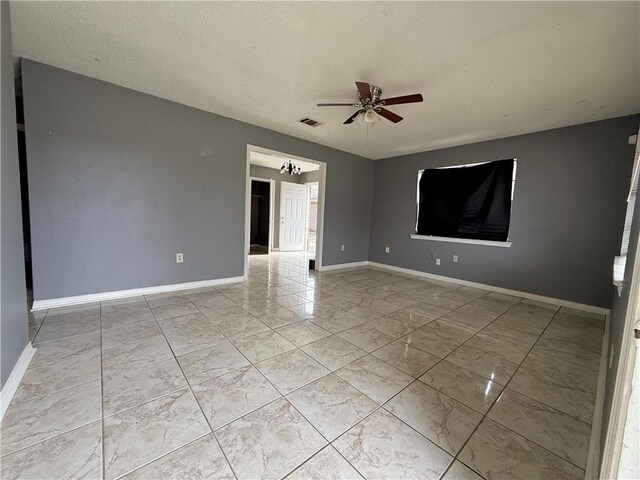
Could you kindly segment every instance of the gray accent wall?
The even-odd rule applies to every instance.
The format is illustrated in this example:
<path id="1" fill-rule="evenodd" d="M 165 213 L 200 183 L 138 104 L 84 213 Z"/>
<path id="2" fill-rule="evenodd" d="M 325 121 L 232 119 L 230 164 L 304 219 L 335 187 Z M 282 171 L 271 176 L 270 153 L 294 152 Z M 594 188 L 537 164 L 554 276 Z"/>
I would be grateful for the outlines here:
<path id="1" fill-rule="evenodd" d="M 18 159 L 15 100 L 14 91 L 14 77 L 11 38 L 9 3 L 3 0 L 0 4 L 1 40 L 1 70 L 0 87 L 1 115 L 0 176 L 1 180 L 0 191 L 0 310 L 0 389 L 4 386 L 24 348 L 28 343 L 27 297 L 26 290 L 22 227 L 19 166 Z"/>
<path id="2" fill-rule="evenodd" d="M 371 160 L 39 63 L 23 59 L 22 69 L 31 215 L 34 298 L 38 300 L 238 276 L 243 275 L 246 159 L 247 143 L 327 163 L 327 177 L 323 247 L 323 264 L 328 265 L 368 260 L 372 189 L 374 165 Z M 175 253 L 184 252 L 183 264 L 175 264 Z"/>
<path id="3" fill-rule="evenodd" d="M 317 171 L 306 172 L 301 174 L 299 183 L 308 183 L 319 182 L 320 174 L 320 172 L 316 170 Z"/>
<path id="4" fill-rule="evenodd" d="M 638 131 L 640 116 L 636 115 L 467 145 L 375 161 L 374 190 L 369 260 L 405 268 L 603 307 L 610 307 L 613 289 L 611 282 L 613 257 L 619 253 L 635 146 L 628 144 L 628 137 Z M 420 169 L 505 159 L 517 157 L 517 174 L 509 239 L 514 243 L 511 248 L 428 241 L 411 239 L 409 235 L 415 232 L 417 174 Z M 441 265 L 436 267 L 432 254 L 441 259 Z M 459 263 L 452 263 L 452 254 L 459 255 Z M 390 246 L 390 254 L 384 254 L 384 246 Z"/>

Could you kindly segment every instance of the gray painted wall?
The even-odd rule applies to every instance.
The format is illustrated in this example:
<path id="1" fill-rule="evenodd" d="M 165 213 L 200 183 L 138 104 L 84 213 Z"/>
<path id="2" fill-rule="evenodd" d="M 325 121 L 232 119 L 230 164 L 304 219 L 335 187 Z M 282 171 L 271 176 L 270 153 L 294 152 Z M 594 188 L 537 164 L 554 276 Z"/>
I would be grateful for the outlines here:
<path id="1" fill-rule="evenodd" d="M 280 170 L 256 165 L 250 165 L 250 172 L 251 176 L 262 178 L 266 178 L 275 180 L 274 199 L 274 222 L 273 243 L 272 248 L 279 248 L 279 221 L 280 203 L 281 181 L 286 181 L 290 183 L 302 183 L 301 180 L 302 175 L 284 175 L 280 174 Z"/>
<path id="2" fill-rule="evenodd" d="M 373 261 L 597 306 L 610 307 L 613 289 L 611 279 L 613 257 L 619 253 L 634 149 L 628 142 L 628 137 L 637 131 L 640 116 L 636 115 L 502 139 L 375 161 L 374 194 L 369 259 Z M 510 232 L 511 248 L 504 248 L 409 239 L 409 234 L 415 232 L 417 174 L 419 169 L 503 159 L 518 158 L 517 174 Z M 441 259 L 441 267 L 428 257 L 433 252 Z M 459 254 L 459 264 L 452 263 L 452 254 Z M 391 246 L 390 254 L 383 253 L 385 245 Z"/>
<path id="3" fill-rule="evenodd" d="M 606 384 L 604 394 L 601 441 L 601 448 L 603 450 L 609 425 L 614 391 L 614 386 L 619 372 L 623 338 L 625 319 L 629 307 L 629 292 L 633 277 L 633 266 L 638 254 L 640 231 L 640 196 L 637 196 L 635 205 L 625 270 L 624 285 L 621 297 L 614 293 L 610 318 L 609 347 L 609 352 L 613 351 L 612 361 L 606 376 Z"/>
<path id="4" fill-rule="evenodd" d="M 306 183 L 319 182 L 320 175 L 320 171 L 310 171 L 312 172 L 307 172 L 300 175 L 300 183 Z"/>
<path id="5" fill-rule="evenodd" d="M 370 160 L 313 143 L 28 60 L 22 61 L 31 214 L 34 299 L 45 299 L 243 275 L 244 222 L 245 206 L 246 147 L 251 144 L 327 163 L 323 263 L 327 265 L 367 260 L 374 165 Z M 184 264 L 175 264 L 175 252 L 184 252 Z"/>
<path id="6" fill-rule="evenodd" d="M 0 5 L 1 39 L 1 93 L 1 139 L 0 154 L 1 158 L 0 171 L 1 182 L 0 231 L 0 343 L 1 357 L 0 388 L 4 386 L 17 360 L 28 342 L 27 302 L 24 263 L 19 169 L 17 143 L 13 61 L 12 55 L 9 2 L 1 1 Z"/>

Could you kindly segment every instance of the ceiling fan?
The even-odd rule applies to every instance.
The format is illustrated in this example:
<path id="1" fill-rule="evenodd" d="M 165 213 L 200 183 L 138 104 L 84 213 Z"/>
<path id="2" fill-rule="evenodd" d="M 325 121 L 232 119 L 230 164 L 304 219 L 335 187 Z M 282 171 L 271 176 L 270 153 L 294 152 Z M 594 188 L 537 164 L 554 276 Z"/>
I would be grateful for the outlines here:
<path id="1" fill-rule="evenodd" d="M 333 106 L 351 106 L 359 109 L 345 121 L 344 124 L 350 124 L 354 122 L 361 124 L 363 122 L 374 124 L 380 121 L 379 115 L 394 123 L 400 122 L 404 118 L 384 108 L 385 106 L 412 103 L 422 102 L 423 98 L 421 94 L 416 94 L 380 99 L 382 92 L 381 87 L 370 85 L 365 82 L 356 82 L 359 101 L 355 103 L 319 103 L 316 105 L 320 107 Z"/>

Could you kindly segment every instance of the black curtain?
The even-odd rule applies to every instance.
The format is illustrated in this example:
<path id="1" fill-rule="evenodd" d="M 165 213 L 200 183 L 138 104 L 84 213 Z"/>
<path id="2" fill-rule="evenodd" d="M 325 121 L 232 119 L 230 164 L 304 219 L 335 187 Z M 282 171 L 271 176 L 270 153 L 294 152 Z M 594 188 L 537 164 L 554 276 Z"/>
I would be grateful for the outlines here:
<path id="1" fill-rule="evenodd" d="M 437 169 L 428 169 L 424 171 L 419 183 L 419 212 L 417 226 L 417 233 L 423 235 L 502 241 L 507 241 L 510 219 L 512 180 L 514 159 L 491 162 L 475 166 Z"/>

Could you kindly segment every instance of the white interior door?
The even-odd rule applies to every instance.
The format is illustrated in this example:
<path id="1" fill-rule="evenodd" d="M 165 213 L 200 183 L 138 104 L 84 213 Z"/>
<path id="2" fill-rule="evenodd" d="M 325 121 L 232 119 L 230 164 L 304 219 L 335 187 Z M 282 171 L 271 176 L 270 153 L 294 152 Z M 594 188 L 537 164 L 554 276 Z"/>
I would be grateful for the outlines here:
<path id="1" fill-rule="evenodd" d="M 281 186 L 280 219 L 280 251 L 298 251 L 305 250 L 307 213 L 307 186 L 282 181 Z"/>

